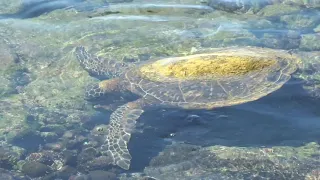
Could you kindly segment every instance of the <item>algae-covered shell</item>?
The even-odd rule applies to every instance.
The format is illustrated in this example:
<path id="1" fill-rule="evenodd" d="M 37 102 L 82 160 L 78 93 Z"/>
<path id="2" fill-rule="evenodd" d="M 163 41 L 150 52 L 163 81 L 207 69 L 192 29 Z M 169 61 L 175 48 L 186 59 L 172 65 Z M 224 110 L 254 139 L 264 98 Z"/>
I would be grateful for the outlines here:
<path id="1" fill-rule="evenodd" d="M 168 58 L 149 62 L 137 67 L 124 74 L 124 78 L 128 80 L 130 90 L 142 96 L 147 100 L 156 101 L 161 104 L 179 106 L 185 108 L 203 108 L 207 109 L 238 104 L 258 99 L 278 89 L 290 79 L 292 73 L 296 71 L 300 59 L 285 51 L 262 48 L 247 47 L 239 48 L 235 48 L 214 49 L 207 53 L 197 54 L 188 56 Z"/>

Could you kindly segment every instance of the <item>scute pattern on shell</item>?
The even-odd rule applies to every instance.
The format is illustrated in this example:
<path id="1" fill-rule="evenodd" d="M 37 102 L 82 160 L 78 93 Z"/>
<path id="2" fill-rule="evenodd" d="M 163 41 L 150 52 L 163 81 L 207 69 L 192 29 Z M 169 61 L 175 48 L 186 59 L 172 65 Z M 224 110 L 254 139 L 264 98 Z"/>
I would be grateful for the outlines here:
<path id="1" fill-rule="evenodd" d="M 160 104 L 177 106 L 189 109 L 189 108 L 196 109 L 200 108 L 209 109 L 216 107 L 229 106 L 255 100 L 260 98 L 278 89 L 286 82 L 290 79 L 292 73 L 296 71 L 299 59 L 284 51 L 260 48 L 247 47 L 249 48 L 226 48 L 223 50 L 216 50 L 218 54 L 222 56 L 226 55 L 241 56 L 268 57 L 278 60 L 276 64 L 260 71 L 257 71 L 242 75 L 206 80 L 185 80 L 176 78 L 174 79 L 163 79 L 163 81 L 153 81 L 142 76 L 139 72 L 139 67 L 125 73 L 125 77 L 129 83 L 129 90 L 142 96 L 147 100 L 155 101 Z"/>

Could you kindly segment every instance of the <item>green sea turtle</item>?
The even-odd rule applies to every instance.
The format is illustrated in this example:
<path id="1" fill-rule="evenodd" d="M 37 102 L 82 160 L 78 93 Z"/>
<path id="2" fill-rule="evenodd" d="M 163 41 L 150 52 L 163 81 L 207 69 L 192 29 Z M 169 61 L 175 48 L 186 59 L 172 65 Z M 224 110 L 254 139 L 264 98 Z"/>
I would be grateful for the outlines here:
<path id="1" fill-rule="evenodd" d="M 127 147 L 131 134 L 135 127 L 136 121 L 147 107 L 178 107 L 188 109 L 212 109 L 218 107 L 234 105 L 256 100 L 278 89 L 291 78 L 291 74 L 297 69 L 300 59 L 284 51 L 264 48 L 244 47 L 221 48 L 213 49 L 208 53 L 203 53 L 179 57 L 173 57 L 156 60 L 151 60 L 138 64 L 124 64 L 117 61 L 99 58 L 89 54 L 83 46 L 75 47 L 75 54 L 81 65 L 90 72 L 97 75 L 106 75 L 111 78 L 101 82 L 95 86 L 90 86 L 87 96 L 95 97 L 105 94 L 111 95 L 115 93 L 124 93 L 131 92 L 141 97 L 137 99 L 120 106 L 110 115 L 110 124 L 102 126 L 97 126 L 93 131 L 102 131 L 103 137 L 105 141 L 101 148 L 108 156 L 112 157 L 112 164 L 117 165 L 124 169 L 129 169 L 130 166 L 131 156 Z"/>

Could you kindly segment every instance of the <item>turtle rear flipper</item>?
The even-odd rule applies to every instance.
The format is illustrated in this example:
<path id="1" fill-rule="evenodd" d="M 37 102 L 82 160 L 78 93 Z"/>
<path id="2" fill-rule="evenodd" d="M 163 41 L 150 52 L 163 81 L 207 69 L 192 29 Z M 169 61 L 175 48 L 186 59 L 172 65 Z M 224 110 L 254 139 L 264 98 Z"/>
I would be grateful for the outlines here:
<path id="1" fill-rule="evenodd" d="M 121 106 L 112 113 L 110 117 L 110 122 L 107 129 L 106 138 L 105 143 L 102 148 L 107 150 L 107 154 L 113 158 L 113 164 L 118 166 L 124 169 L 128 170 L 130 166 L 131 156 L 128 150 L 127 145 L 130 139 L 131 134 L 135 127 L 136 121 L 144 111 L 140 107 L 136 106 L 135 102 L 131 102 Z"/>

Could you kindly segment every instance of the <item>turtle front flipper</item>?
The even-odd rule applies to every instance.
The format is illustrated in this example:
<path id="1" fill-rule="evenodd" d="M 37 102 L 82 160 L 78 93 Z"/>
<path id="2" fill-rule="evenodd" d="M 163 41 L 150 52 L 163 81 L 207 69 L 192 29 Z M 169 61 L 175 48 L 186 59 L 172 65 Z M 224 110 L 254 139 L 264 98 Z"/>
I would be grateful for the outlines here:
<path id="1" fill-rule="evenodd" d="M 142 109 L 142 99 L 137 100 L 121 106 L 117 109 L 111 114 L 110 119 L 109 125 L 104 129 L 106 130 L 105 137 L 105 143 L 102 147 L 102 151 L 106 151 L 108 156 L 112 157 L 113 160 L 113 164 L 118 166 L 124 169 L 128 170 L 130 166 L 131 156 L 128 149 L 127 145 L 130 139 L 131 134 L 135 127 L 136 121 L 144 111 Z"/>
<path id="2" fill-rule="evenodd" d="M 74 52 L 77 59 L 80 63 L 82 67 L 92 75 L 95 76 L 100 79 L 104 79 L 108 78 L 117 77 L 123 72 L 123 68 L 125 68 L 129 65 L 123 62 L 105 59 L 100 58 L 91 54 L 82 46 L 77 46 L 79 47 L 76 47 Z"/>

